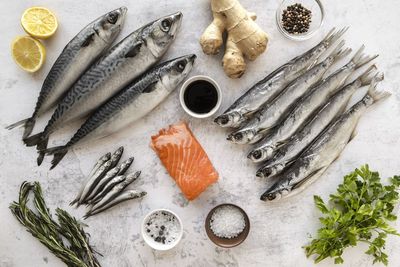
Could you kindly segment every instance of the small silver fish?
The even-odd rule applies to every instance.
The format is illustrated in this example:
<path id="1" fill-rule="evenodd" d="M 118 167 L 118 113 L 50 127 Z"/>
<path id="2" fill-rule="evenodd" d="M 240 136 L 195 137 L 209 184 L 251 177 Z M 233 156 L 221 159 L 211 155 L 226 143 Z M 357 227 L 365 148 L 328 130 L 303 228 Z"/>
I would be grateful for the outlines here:
<path id="1" fill-rule="evenodd" d="M 345 28 L 336 32 L 333 28 L 324 39 L 318 44 L 303 54 L 293 59 L 280 67 L 252 87 L 243 95 L 238 99 L 221 115 L 213 121 L 222 127 L 230 127 L 237 128 L 244 122 L 263 105 L 267 103 L 280 93 L 290 82 L 304 73 L 309 68 L 315 64 L 320 56 L 348 30 Z"/>
<path id="2" fill-rule="evenodd" d="M 99 193 L 100 193 L 107 183 L 112 179 L 117 176 L 120 170 L 120 167 L 118 166 L 111 169 L 101 178 L 99 180 L 97 184 L 91 192 L 87 197 L 83 199 L 82 203 L 86 203 L 93 198 Z"/>
<path id="3" fill-rule="evenodd" d="M 119 173 L 118 174 L 118 175 L 122 175 L 125 174 L 125 173 L 129 168 L 133 162 L 134 161 L 134 157 L 130 157 L 130 158 L 123 162 L 119 165 L 120 169 Z"/>
<path id="4" fill-rule="evenodd" d="M 165 53 L 174 40 L 180 26 L 183 14 L 179 12 L 174 14 L 158 19 L 142 27 L 130 34 L 112 48 L 86 71 L 76 82 L 59 103 L 43 132 L 37 134 L 23 140 L 27 146 L 37 146 L 39 153 L 38 164 L 40 165 L 43 159 L 44 153 L 41 151 L 47 148 L 48 139 L 51 133 L 67 122 L 85 117 L 108 100 L 111 97 L 157 62 Z"/>
<path id="5" fill-rule="evenodd" d="M 112 154 L 111 159 L 111 164 L 109 168 L 110 169 L 114 168 L 118 163 L 120 159 L 122 156 L 124 149 L 124 147 L 122 146 L 120 147 Z"/>
<path id="6" fill-rule="evenodd" d="M 50 148 L 44 151 L 47 154 L 54 155 L 51 168 L 53 168 L 58 164 L 68 151 L 72 147 L 89 138 L 96 139 L 109 135 L 131 124 L 141 118 L 152 110 L 158 105 L 187 77 L 193 66 L 196 56 L 192 54 L 167 61 L 161 64 L 149 71 L 122 90 L 92 114 L 82 125 L 67 144 L 64 146 Z"/>
<path id="7" fill-rule="evenodd" d="M 240 144 L 252 144 L 263 138 L 269 130 L 273 128 L 279 121 L 290 109 L 290 107 L 314 85 L 321 80 L 326 71 L 337 61 L 348 55 L 351 51 L 351 49 L 340 50 L 344 46 L 344 41 L 342 41 L 327 58 L 320 63 L 316 65 L 290 83 L 283 91 L 280 95 L 271 102 L 263 106 L 246 125 L 242 127 L 238 130 L 230 134 L 227 139 L 233 143 Z"/>
<path id="8" fill-rule="evenodd" d="M 356 79 L 342 88 L 334 95 L 327 102 L 309 122 L 298 132 L 289 139 L 288 143 L 281 147 L 265 165 L 258 170 L 256 175 L 259 177 L 271 177 L 281 173 L 288 165 L 295 161 L 297 157 L 337 116 L 343 113 L 351 97 L 358 89 L 371 83 L 376 67 L 372 66 Z M 384 77 L 375 77 L 375 82 L 380 80 L 377 79 Z"/>
<path id="9" fill-rule="evenodd" d="M 93 62 L 107 49 L 108 49 L 121 31 L 127 9 L 125 6 L 103 15 L 89 24 L 78 33 L 65 47 L 53 65 L 43 83 L 36 105 L 35 109 L 31 117 L 8 126 L 7 129 L 12 129 L 18 126 L 23 125 L 25 129 L 23 135 L 24 140 L 31 134 L 37 118 L 42 114 L 52 108 L 65 93 Z"/>
<path id="10" fill-rule="evenodd" d="M 84 219 L 86 219 L 89 217 L 99 213 L 112 207 L 120 203 L 125 201 L 144 197 L 147 193 L 143 191 L 131 190 L 127 190 L 125 191 L 124 191 L 108 203 L 103 206 L 103 207 L 93 210 L 91 210 L 85 214 Z"/>
<path id="11" fill-rule="evenodd" d="M 332 94 L 336 92 L 351 74 L 357 69 L 368 63 L 377 57 L 377 55 L 371 56 L 367 56 L 363 55 L 364 46 L 362 46 L 350 61 L 341 68 L 326 78 L 320 83 L 312 89 L 296 103 L 295 107 L 290 111 L 285 119 L 278 125 L 265 137 L 258 144 L 249 154 L 248 158 L 255 162 L 261 161 L 270 156 L 280 147 L 285 144 L 288 140 L 310 117 L 313 113 L 327 101 Z"/>
<path id="12" fill-rule="evenodd" d="M 126 180 L 126 175 L 118 175 L 110 180 L 100 192 L 96 196 L 89 200 L 88 201 L 89 204 L 93 204 L 96 203 L 102 199 L 114 186 Z"/>
<path id="13" fill-rule="evenodd" d="M 355 134 L 355 129 L 360 118 L 370 106 L 378 101 L 388 97 L 390 93 L 383 91 L 377 91 L 376 84 L 382 78 L 378 78 L 372 82 L 367 95 L 361 100 L 354 105 L 346 112 L 342 115 L 321 134 L 310 147 L 308 147 L 294 163 L 285 171 L 281 175 L 280 179 L 273 185 L 261 196 L 261 200 L 267 201 L 277 200 L 294 195 L 302 191 L 309 185 L 318 179 L 330 165 L 340 154 L 348 143 L 351 141 Z"/>

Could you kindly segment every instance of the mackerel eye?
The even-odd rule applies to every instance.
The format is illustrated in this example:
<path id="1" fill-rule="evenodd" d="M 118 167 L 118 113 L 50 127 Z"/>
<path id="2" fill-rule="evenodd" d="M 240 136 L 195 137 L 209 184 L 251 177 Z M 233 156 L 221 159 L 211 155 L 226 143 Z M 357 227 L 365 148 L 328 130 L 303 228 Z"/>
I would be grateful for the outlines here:
<path id="1" fill-rule="evenodd" d="M 170 29 L 171 25 L 171 21 L 168 19 L 164 19 L 161 23 L 162 28 L 164 31 L 168 31 Z"/>
<path id="2" fill-rule="evenodd" d="M 117 22 L 118 18 L 118 14 L 116 13 L 110 13 L 107 18 L 107 21 L 112 24 L 115 24 Z"/>
<path id="3" fill-rule="evenodd" d="M 180 72 L 183 72 L 184 68 L 185 70 L 186 63 L 185 61 L 182 61 L 178 62 L 177 66 L 177 70 Z"/>

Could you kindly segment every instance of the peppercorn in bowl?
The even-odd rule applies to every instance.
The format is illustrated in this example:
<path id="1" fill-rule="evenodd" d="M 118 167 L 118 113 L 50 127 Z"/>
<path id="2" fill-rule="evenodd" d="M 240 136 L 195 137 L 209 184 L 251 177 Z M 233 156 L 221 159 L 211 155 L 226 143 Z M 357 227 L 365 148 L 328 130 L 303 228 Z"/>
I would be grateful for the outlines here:
<path id="1" fill-rule="evenodd" d="M 323 23 L 324 19 L 324 9 L 322 3 L 318 0 L 283 0 L 279 6 L 276 13 L 276 20 L 278 27 L 279 31 L 287 38 L 298 41 L 306 40 L 312 37 L 321 27 Z"/>

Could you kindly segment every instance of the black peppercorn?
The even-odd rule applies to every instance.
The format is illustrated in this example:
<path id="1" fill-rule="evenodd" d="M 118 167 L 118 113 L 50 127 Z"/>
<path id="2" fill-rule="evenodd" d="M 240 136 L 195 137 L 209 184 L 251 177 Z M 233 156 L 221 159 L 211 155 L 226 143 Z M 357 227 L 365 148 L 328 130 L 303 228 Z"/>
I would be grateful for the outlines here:
<path id="1" fill-rule="evenodd" d="M 282 17 L 282 23 L 284 30 L 291 34 L 299 34 L 307 32 L 309 30 L 311 22 L 312 12 L 300 4 L 296 3 L 287 7 L 283 12 Z"/>

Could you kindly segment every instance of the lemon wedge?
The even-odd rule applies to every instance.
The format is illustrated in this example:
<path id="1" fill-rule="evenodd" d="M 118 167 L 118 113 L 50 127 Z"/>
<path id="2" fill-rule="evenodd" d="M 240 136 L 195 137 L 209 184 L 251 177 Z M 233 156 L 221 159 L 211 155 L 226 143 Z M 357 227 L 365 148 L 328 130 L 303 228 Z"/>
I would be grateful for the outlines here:
<path id="1" fill-rule="evenodd" d="M 45 48 L 41 42 L 29 36 L 19 36 L 14 39 L 12 43 L 11 48 L 12 56 L 18 66 L 25 70 L 25 71 L 33 73 L 40 69 L 44 62 L 46 56 L 46 52 Z"/>
<path id="2" fill-rule="evenodd" d="M 26 10 L 23 14 L 21 20 L 21 24 L 24 30 L 30 35 L 36 38 L 42 39 L 46 39 L 53 35 L 57 31 L 58 23 L 56 17 L 53 12 L 46 8 L 42 7 L 31 7 Z"/>

